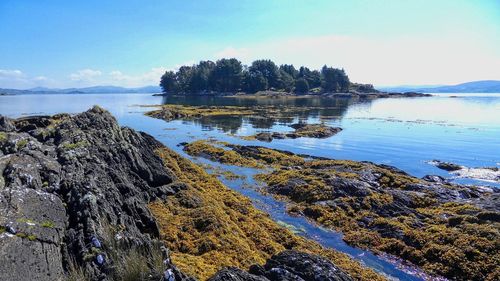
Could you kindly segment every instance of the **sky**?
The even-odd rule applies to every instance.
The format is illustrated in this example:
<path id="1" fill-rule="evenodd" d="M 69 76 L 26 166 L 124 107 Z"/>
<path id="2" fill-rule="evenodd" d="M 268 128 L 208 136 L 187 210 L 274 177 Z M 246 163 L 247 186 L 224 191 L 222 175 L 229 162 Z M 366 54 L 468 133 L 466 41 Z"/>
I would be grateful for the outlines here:
<path id="1" fill-rule="evenodd" d="M 352 81 L 373 84 L 377 86 L 455 84 L 476 80 L 500 80 L 500 0 L 417 0 L 413 1 L 389 0 L 314 1 L 310 0 L 226 0 L 169 1 L 163 0 L 92 0 L 78 1 L 56 0 L 0 0 L 0 88 L 28 89 L 35 87 L 61 88 L 100 85 L 113 85 L 131 87 L 157 85 L 160 77 L 165 71 L 206 60 L 235 57 L 247 65 L 256 59 L 270 59 L 279 64 L 302 65 L 317 69 L 324 65 L 344 68 Z"/>

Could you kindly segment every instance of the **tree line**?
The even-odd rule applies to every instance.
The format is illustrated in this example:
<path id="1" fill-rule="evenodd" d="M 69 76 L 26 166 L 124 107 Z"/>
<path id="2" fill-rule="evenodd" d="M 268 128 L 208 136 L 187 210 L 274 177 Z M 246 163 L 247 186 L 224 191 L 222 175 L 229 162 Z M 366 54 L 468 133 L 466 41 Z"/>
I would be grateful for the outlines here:
<path id="1" fill-rule="evenodd" d="M 249 66 L 244 65 L 238 60 L 234 58 L 228 59 L 223 58 L 215 62 L 209 61 L 201 61 L 197 64 L 190 66 L 182 66 L 176 71 L 166 71 L 161 78 L 160 85 L 164 93 L 177 93 L 189 94 L 209 92 L 240 92 L 253 93 L 266 90 L 292 92 L 299 94 L 305 94 L 312 90 L 316 92 L 348 92 L 350 84 L 349 79 L 344 70 L 325 66 L 320 70 L 312 70 L 302 65 L 298 70 L 292 65 L 285 64 L 278 66 L 271 60 L 256 60 Z"/>

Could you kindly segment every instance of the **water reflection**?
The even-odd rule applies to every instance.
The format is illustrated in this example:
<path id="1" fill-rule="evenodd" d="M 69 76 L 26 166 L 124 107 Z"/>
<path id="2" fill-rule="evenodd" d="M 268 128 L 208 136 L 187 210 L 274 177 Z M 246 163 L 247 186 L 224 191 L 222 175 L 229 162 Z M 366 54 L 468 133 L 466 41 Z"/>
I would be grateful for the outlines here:
<path id="1" fill-rule="evenodd" d="M 295 97 L 258 98 L 236 97 L 191 96 L 164 96 L 161 104 L 175 104 L 199 106 L 209 105 L 210 106 L 228 106 L 257 107 L 268 107 L 274 111 L 278 111 L 264 116 L 222 116 L 204 117 L 191 121 L 200 126 L 205 130 L 212 130 L 216 129 L 228 133 L 234 134 L 247 123 L 251 125 L 254 129 L 268 130 L 277 125 L 287 126 L 295 122 L 314 119 L 314 120 L 323 121 L 341 119 L 347 112 L 349 107 L 355 104 L 363 107 L 369 108 L 372 100 L 368 99 L 351 98 L 347 98 Z M 288 109 L 280 112 L 279 108 L 284 108 Z"/>

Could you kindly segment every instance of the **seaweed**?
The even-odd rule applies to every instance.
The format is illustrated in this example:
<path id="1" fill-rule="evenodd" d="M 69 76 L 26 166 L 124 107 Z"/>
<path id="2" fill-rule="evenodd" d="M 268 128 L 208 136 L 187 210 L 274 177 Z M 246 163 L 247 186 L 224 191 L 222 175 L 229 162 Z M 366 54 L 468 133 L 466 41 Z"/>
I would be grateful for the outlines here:
<path id="1" fill-rule="evenodd" d="M 182 191 L 162 202 L 157 201 L 150 204 L 150 208 L 159 223 L 162 238 L 170 249 L 173 262 L 183 271 L 201 280 L 206 280 L 218 270 L 224 267 L 231 266 L 247 269 L 254 264 L 263 264 L 269 257 L 286 249 L 293 249 L 321 255 L 329 259 L 356 279 L 361 280 L 383 280 L 384 278 L 373 271 L 362 266 L 345 255 L 322 247 L 317 243 L 299 236 L 275 222 L 267 215 L 254 207 L 249 199 L 229 189 L 213 176 L 208 174 L 200 167 L 167 148 L 157 150 L 158 155 L 163 159 L 165 166 L 175 174 L 179 180 L 188 184 L 187 189 Z"/>

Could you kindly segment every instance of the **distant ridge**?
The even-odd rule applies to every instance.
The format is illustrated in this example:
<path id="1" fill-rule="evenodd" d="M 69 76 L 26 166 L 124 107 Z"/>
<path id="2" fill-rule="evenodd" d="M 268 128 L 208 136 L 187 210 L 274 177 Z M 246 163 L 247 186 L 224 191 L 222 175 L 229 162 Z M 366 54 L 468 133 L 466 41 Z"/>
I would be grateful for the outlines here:
<path id="1" fill-rule="evenodd" d="M 10 89 L 0 89 L 0 93 L 11 94 L 45 94 L 58 93 L 62 94 L 81 93 L 145 93 L 160 93 L 162 89 L 158 86 L 149 86 L 133 88 L 129 88 L 114 86 L 92 86 L 94 87 L 76 88 L 67 88 L 63 89 L 53 88 L 38 87 L 26 90 Z"/>
<path id="2" fill-rule="evenodd" d="M 406 92 L 413 91 L 411 92 L 430 93 L 500 93 L 500 80 L 484 80 L 480 81 L 474 81 L 460 84 L 456 85 L 434 86 L 411 86 L 389 87 L 377 87 L 378 91 L 379 90 L 390 92 Z"/>

